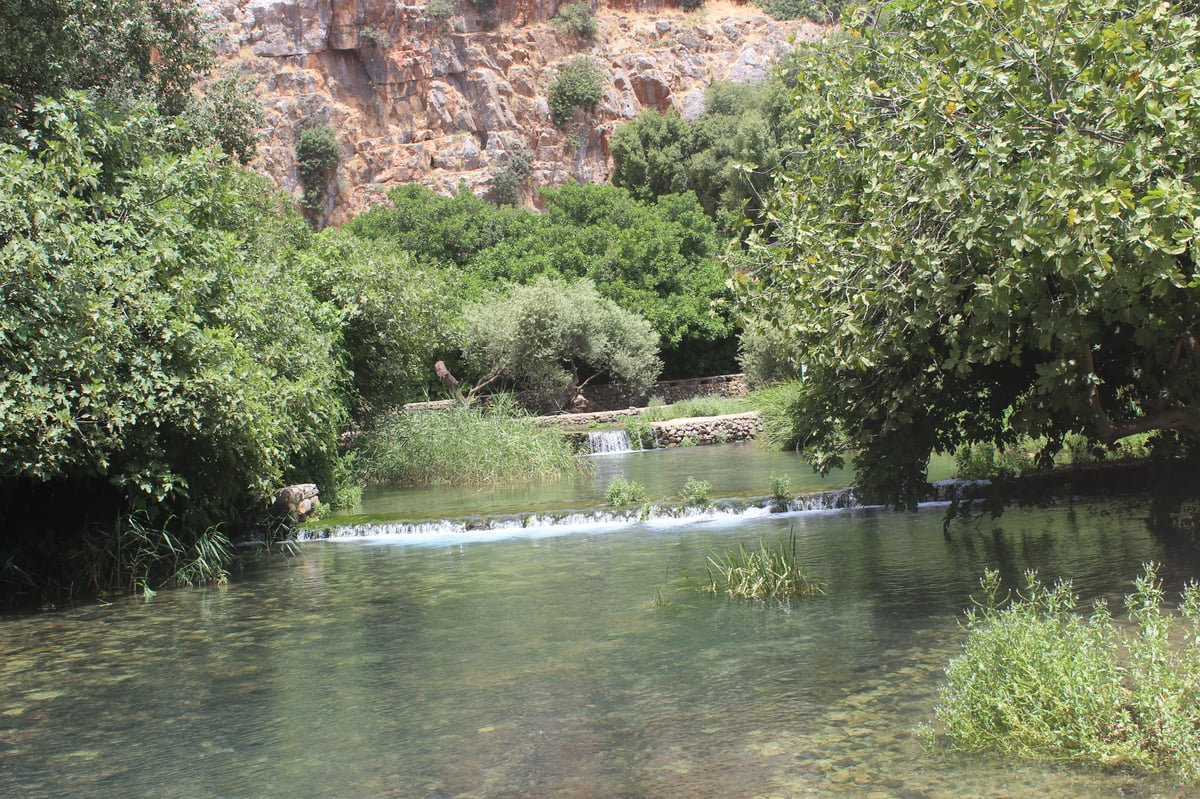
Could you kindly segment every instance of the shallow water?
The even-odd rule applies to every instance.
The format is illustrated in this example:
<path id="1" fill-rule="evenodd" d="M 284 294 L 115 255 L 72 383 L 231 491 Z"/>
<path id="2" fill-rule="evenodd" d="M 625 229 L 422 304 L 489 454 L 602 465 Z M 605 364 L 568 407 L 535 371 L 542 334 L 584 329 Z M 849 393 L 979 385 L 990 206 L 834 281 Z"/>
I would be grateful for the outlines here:
<path id="1" fill-rule="evenodd" d="M 1011 582 L 1032 565 L 1048 578 L 1070 577 L 1082 595 L 1119 598 L 1146 560 L 1165 559 L 1171 588 L 1200 572 L 1194 547 L 1164 543 L 1147 532 L 1144 506 L 1112 503 L 1009 512 L 997 523 L 960 526 L 944 537 L 939 508 L 908 515 L 874 510 L 777 516 L 745 521 L 664 520 L 620 527 L 530 531 L 502 540 L 394 538 L 306 543 L 303 558 L 271 561 L 225 588 L 163 592 L 150 599 L 0 621 L 0 797 L 565 797 L 1034 797 L 1199 796 L 1195 791 L 1119 773 L 966 757 L 927 747 L 917 728 L 932 719 L 942 667 L 964 641 L 958 618 L 985 567 L 997 567 Z M 794 529 L 812 573 L 827 581 L 828 595 L 787 603 L 742 602 L 672 591 L 673 579 L 702 570 L 706 552 L 731 542 L 782 537 Z M 666 610 L 648 605 L 658 589 L 676 605 Z"/>
<path id="2" fill-rule="evenodd" d="M 851 483 L 852 475 L 839 469 L 826 476 L 816 474 L 808 463 L 795 453 L 770 451 L 751 442 L 715 446 L 675 448 L 590 456 L 591 471 L 548 482 L 492 486 L 481 488 L 448 486 L 400 488 L 376 485 L 365 490 L 361 509 L 352 517 L 373 519 L 438 518 L 468 514 L 494 514 L 588 508 L 603 504 L 608 485 L 618 476 L 643 486 L 651 500 L 679 497 L 689 477 L 710 482 L 716 497 L 764 496 L 772 492 L 772 474 L 788 479 L 794 493 L 811 493 L 841 488 Z M 952 458 L 936 457 L 931 465 L 930 480 L 949 477 L 953 468 Z M 329 525 L 340 523 L 336 516 L 328 520 Z"/>

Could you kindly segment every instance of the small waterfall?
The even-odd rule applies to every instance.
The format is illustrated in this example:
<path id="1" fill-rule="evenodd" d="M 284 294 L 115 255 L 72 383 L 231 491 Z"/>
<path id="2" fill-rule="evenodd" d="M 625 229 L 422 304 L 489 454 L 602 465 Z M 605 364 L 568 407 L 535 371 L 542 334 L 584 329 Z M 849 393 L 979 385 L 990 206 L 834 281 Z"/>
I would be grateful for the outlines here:
<path id="1" fill-rule="evenodd" d="M 629 452 L 633 451 L 628 433 L 623 429 L 615 429 L 615 430 L 597 431 L 588 432 L 588 450 L 590 454 L 608 454 Z"/>

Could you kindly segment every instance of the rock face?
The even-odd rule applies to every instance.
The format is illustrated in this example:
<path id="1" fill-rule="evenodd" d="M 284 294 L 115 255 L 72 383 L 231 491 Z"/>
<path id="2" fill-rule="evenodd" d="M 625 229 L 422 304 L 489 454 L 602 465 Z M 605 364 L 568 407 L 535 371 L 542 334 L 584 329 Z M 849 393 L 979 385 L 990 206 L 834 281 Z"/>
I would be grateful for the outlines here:
<path id="1" fill-rule="evenodd" d="M 595 14 L 599 31 L 591 41 L 557 33 L 550 21 L 558 11 L 559 0 L 426 0 L 304 0 L 199 0 L 222 62 L 219 75 L 238 69 L 251 71 L 267 116 L 254 167 L 271 177 L 282 190 L 301 196 L 295 161 L 295 141 L 299 127 L 317 122 L 337 129 L 343 158 L 327 195 L 322 222 L 336 224 L 384 198 L 387 190 L 402 183 L 420 183 L 449 194 L 462 182 L 482 195 L 511 153 L 523 149 L 533 155 L 523 199 L 536 206 L 536 189 L 575 180 L 601 183 L 612 174 L 608 141 L 615 126 L 649 108 L 676 108 L 686 119 L 703 112 L 703 92 L 714 80 L 751 81 L 763 78 L 794 41 L 818 38 L 826 29 L 808 22 L 773 22 L 756 7 L 712 0 L 698 12 L 684 15 L 673 0 L 603 0 Z M 561 130 L 552 123 L 546 97 L 548 87 L 566 59 L 581 52 L 598 60 L 608 78 L 603 100 L 592 112 L 579 111 Z"/>

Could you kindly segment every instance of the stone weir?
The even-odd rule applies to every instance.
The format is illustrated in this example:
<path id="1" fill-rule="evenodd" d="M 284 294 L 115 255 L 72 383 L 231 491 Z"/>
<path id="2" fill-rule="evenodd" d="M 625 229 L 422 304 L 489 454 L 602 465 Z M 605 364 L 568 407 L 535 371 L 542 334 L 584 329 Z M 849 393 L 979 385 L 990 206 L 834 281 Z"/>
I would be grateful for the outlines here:
<path id="1" fill-rule="evenodd" d="M 602 0 L 592 4 L 596 35 L 586 39 L 560 30 L 552 23 L 563 0 L 198 0 L 220 62 L 216 75 L 249 74 L 266 116 L 253 166 L 298 200 L 302 194 L 295 152 L 298 131 L 311 124 L 334 127 L 341 155 L 318 216 L 324 224 L 339 224 L 371 205 L 385 202 L 388 188 L 415 182 L 449 195 L 461 184 L 483 196 L 497 173 L 518 153 L 530 163 L 520 200 L 536 208 L 539 187 L 558 187 L 569 180 L 605 183 L 613 171 L 609 140 L 616 126 L 648 109 L 676 111 L 689 120 L 703 112 L 704 91 L 716 81 L 751 82 L 764 78 L 796 42 L 818 39 L 830 28 L 805 21 L 774 21 L 751 3 L 708 0 L 696 12 L 684 13 L 676 0 Z M 564 125 L 553 123 L 547 91 L 570 57 L 589 56 L 603 70 L 602 97 L 592 110 L 579 111 Z"/>
<path id="2" fill-rule="evenodd" d="M 717 500 L 707 507 L 662 502 L 627 508 L 606 507 L 586 510 L 486 516 L 477 515 L 449 519 L 312 525 L 300 527 L 297 537 L 301 540 L 337 540 L 472 534 L 519 535 L 540 532 L 549 534 L 570 529 L 592 529 L 640 523 L 680 522 L 763 517 L 768 515 L 843 510 L 864 507 L 854 489 L 850 487 L 784 499 L 761 497 Z M 927 502 L 948 502 L 983 498 L 991 484 L 987 481 L 946 480 L 932 483 Z"/>

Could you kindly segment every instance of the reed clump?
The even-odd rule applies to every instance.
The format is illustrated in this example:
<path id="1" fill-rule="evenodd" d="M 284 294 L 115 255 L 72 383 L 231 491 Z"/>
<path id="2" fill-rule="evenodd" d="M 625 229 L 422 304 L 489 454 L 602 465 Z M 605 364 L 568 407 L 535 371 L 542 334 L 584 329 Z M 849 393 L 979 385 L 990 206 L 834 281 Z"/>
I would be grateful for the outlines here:
<path id="1" fill-rule="evenodd" d="M 479 485 L 554 478 L 586 471 L 590 463 L 576 455 L 567 441 L 555 431 L 538 425 L 535 418 L 517 407 L 510 399 L 493 399 L 486 409 L 466 404 L 456 405 L 447 410 L 401 413 L 390 417 L 359 439 L 355 465 L 363 482 L 402 485 L 431 485 L 444 484 Z"/>
<path id="2" fill-rule="evenodd" d="M 799 557 L 796 536 L 793 530 L 789 537 L 771 546 L 760 540 L 758 549 L 749 549 L 743 544 L 729 545 L 723 553 L 713 552 L 707 556 L 706 577 L 700 587 L 703 591 L 742 598 L 765 599 L 824 593 L 824 583 L 809 576 L 807 565 Z"/>
<path id="3" fill-rule="evenodd" d="M 1156 566 L 1149 564 L 1125 601 L 1129 623 L 1117 623 L 1105 603 L 1098 602 L 1084 615 L 1068 581 L 1047 588 L 1032 571 L 1026 574 L 1026 587 L 1014 597 L 1001 596 L 999 573 L 988 570 L 981 582 L 986 598 L 967 614 L 965 650 L 948 665 L 937 718 L 954 748 L 973 752 L 990 750 L 1021 757 L 1067 761 L 1149 772 L 1169 772 L 1191 783 L 1200 780 L 1200 589 L 1194 583 L 1184 590 L 1179 613 L 1163 609 L 1163 593 Z"/>

